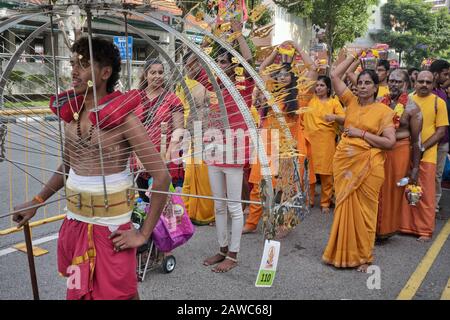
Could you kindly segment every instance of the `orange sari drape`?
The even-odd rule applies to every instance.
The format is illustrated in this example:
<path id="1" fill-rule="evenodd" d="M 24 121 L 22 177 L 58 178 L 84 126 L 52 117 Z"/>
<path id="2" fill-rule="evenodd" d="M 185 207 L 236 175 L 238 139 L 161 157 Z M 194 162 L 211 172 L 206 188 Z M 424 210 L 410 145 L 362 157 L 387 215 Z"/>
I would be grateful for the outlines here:
<path id="1" fill-rule="evenodd" d="M 293 139 L 297 139 L 297 147 L 300 154 L 308 154 L 307 150 L 306 141 L 304 137 L 302 129 L 300 125 L 300 121 L 298 116 L 285 116 L 286 123 L 290 130 Z M 259 190 L 259 184 L 262 178 L 260 160 L 251 165 L 251 170 L 249 178 L 249 182 L 255 184 L 250 195 L 250 200 L 255 201 L 260 201 Z M 259 205 L 251 204 L 249 207 L 249 214 L 245 222 L 246 226 L 253 229 L 257 226 L 262 214 L 262 207 Z M 270 110 L 267 115 L 262 121 L 261 128 L 264 129 L 275 129 L 279 130 L 279 140 L 283 139 L 284 134 L 278 121 L 275 117 L 272 110 Z M 276 187 L 276 180 L 275 176 L 279 173 L 274 169 L 271 157 L 272 150 L 271 149 L 271 141 L 272 137 L 271 132 L 268 132 L 266 142 L 264 146 L 265 151 L 268 156 L 272 174 L 272 186 Z M 305 156 L 299 156 L 299 171 L 300 176 L 303 176 L 303 168 L 302 164 L 304 160 Z M 311 183 L 311 178 L 315 183 L 315 176 L 311 169 L 309 178 Z M 284 109 L 284 105 L 280 104 L 283 111 Z"/>
<path id="2" fill-rule="evenodd" d="M 333 162 L 333 172 L 335 184 L 336 200 L 336 207 L 334 213 L 334 218 L 328 242 L 323 255 L 324 261 L 337 267 L 354 267 L 374 261 L 372 254 L 375 238 L 379 192 L 384 180 L 384 160 L 385 156 L 383 151 L 373 147 L 362 138 L 343 136 L 336 150 Z M 394 112 L 388 107 L 380 103 L 374 103 L 370 105 L 360 106 L 356 97 L 347 89 L 340 99 L 347 105 L 345 127 L 352 126 L 380 136 L 387 127 L 393 127 Z"/>

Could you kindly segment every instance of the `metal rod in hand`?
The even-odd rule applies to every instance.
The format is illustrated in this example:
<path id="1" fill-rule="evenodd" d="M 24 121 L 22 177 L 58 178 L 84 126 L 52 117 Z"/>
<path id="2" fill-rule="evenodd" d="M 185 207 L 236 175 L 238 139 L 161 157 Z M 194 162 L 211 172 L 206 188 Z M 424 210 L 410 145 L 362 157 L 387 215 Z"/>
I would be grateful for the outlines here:
<path id="1" fill-rule="evenodd" d="M 224 198 L 210 196 L 206 196 L 189 194 L 181 193 L 177 193 L 166 191 L 159 191 L 151 189 L 134 188 L 130 188 L 130 189 L 138 191 L 146 192 L 163 194 L 170 195 L 175 195 L 185 197 L 197 198 L 204 199 L 222 201 L 230 202 L 234 202 L 248 204 L 263 205 L 262 202 L 247 200 L 236 200 Z M 300 206 L 291 205 L 290 208 L 302 208 L 304 207 Z"/>
<path id="2" fill-rule="evenodd" d="M 8 212 L 7 214 L 1 215 L 0 214 L 0 219 L 8 217 L 16 213 L 18 213 L 25 210 L 42 207 L 48 205 L 52 203 L 58 202 L 62 200 L 80 196 L 80 193 L 76 193 L 69 196 L 61 197 L 61 198 L 49 201 L 48 200 L 43 203 L 41 203 L 24 208 Z"/>
<path id="3" fill-rule="evenodd" d="M 39 298 L 38 285 L 37 281 L 35 265 L 34 262 L 33 249 L 31 237 L 31 233 L 30 228 L 28 222 L 24 225 L 24 227 L 25 241 L 28 259 L 30 275 L 33 293 L 33 296 L 34 300 L 40 300 Z"/>

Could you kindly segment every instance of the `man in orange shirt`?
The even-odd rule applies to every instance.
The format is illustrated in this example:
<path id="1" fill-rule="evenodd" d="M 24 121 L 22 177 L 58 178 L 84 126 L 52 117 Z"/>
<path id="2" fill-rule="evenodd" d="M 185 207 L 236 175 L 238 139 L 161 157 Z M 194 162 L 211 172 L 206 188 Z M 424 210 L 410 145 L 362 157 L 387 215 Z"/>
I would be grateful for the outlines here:
<path id="1" fill-rule="evenodd" d="M 423 126 L 421 136 L 422 145 L 421 149 L 422 155 L 419 172 L 418 184 L 422 187 L 423 193 L 422 197 L 416 206 L 410 206 L 404 197 L 402 206 L 400 232 L 417 235 L 419 241 L 427 241 L 431 239 L 435 226 L 435 180 L 437 156 L 437 144 L 444 135 L 447 127 L 449 125 L 447 113 L 446 104 L 442 99 L 432 93 L 433 87 L 433 74 L 428 71 L 423 71 L 418 74 L 415 88 L 416 92 L 412 97 L 414 101 L 420 108 L 423 116 Z"/>

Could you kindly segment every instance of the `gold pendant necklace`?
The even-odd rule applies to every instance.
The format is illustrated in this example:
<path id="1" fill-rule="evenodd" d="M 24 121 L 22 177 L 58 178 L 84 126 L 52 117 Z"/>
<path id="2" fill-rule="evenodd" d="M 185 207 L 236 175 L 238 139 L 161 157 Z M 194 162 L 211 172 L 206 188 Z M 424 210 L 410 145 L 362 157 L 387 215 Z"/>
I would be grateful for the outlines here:
<path id="1" fill-rule="evenodd" d="M 73 119 L 78 122 L 78 121 L 80 117 L 80 115 L 83 109 L 85 104 L 83 100 L 83 103 L 78 111 L 79 112 L 73 112 Z"/>
<path id="2" fill-rule="evenodd" d="M 73 118 L 76 122 L 77 121 L 79 120 L 79 116 L 85 104 L 86 95 L 89 88 L 93 86 L 93 83 L 90 79 L 87 84 L 88 84 L 87 88 L 85 92 L 82 104 L 78 112 L 73 112 L 73 110 L 71 106 L 71 110 L 73 113 Z"/>

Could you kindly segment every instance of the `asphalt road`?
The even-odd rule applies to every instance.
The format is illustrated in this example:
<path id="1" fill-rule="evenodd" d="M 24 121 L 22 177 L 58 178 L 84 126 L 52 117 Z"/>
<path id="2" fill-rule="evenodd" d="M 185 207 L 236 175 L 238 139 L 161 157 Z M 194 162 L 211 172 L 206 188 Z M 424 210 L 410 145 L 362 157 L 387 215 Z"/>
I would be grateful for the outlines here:
<path id="1" fill-rule="evenodd" d="M 319 299 L 395 299 L 412 276 L 411 284 L 418 287 L 412 299 L 440 299 L 450 279 L 450 240 L 446 237 L 440 250 L 436 250 L 433 245 L 450 215 L 450 190 L 444 190 L 443 211 L 436 223 L 436 230 L 432 242 L 418 243 L 414 237 L 397 235 L 382 245 L 375 246 L 375 265 L 379 267 L 381 279 L 380 289 L 368 289 L 367 281 L 371 275 L 359 273 L 352 269 L 344 270 L 328 266 L 321 262 L 321 257 L 327 241 L 333 215 L 326 216 L 321 214 L 318 209 L 313 209 L 310 216 L 281 242 L 281 252 L 274 284 L 271 288 L 256 288 L 255 282 L 261 259 L 264 242 L 262 232 L 242 236 L 238 267 L 225 274 L 218 274 L 211 272 L 211 267 L 202 266 L 202 260 L 218 250 L 215 227 L 205 226 L 197 227 L 193 239 L 173 252 L 178 264 L 170 275 L 162 273 L 160 268 L 150 271 L 145 281 L 138 286 L 141 299 L 155 299 L 206 300 L 213 299 L 226 300 L 230 299 L 243 300 L 249 299 L 264 300 Z M 32 295 L 26 254 L 10 249 L 13 244 L 23 241 L 23 232 L 0 237 L 0 299 L 32 299 Z M 59 222 L 44 225 L 33 230 L 33 239 L 42 242 L 38 246 L 50 252 L 35 259 L 41 299 L 65 299 L 66 280 L 58 275 L 56 264 L 56 237 L 60 224 Z M 11 176 L 14 188 L 12 195 L 16 204 L 25 199 L 25 189 L 24 174 L 15 168 Z M 4 183 L 0 185 L 0 214 L 8 212 L 10 204 L 9 184 Z M 38 154 L 30 157 L 28 162 L 51 169 L 56 168 L 58 160 L 54 157 L 43 158 Z M 429 250 L 433 253 L 437 253 L 436 259 L 425 259 L 431 263 L 429 270 L 415 271 Z M 0 175 L 4 182 L 9 178 L 9 165 L 3 161 L 0 165 Z M 40 188 L 40 182 L 30 180 L 28 187 L 30 196 Z M 9 155 L 18 161 L 25 161 L 23 152 L 15 150 Z M 61 210 L 61 206 L 55 205 L 47 210 L 47 215 L 53 215 Z M 0 219 L 0 230 L 11 225 L 9 219 Z M 30 169 L 30 174 L 39 175 L 40 180 L 48 179 L 38 170 Z M 38 218 L 42 218 L 45 214 L 41 209 Z"/>
<path id="2" fill-rule="evenodd" d="M 403 288 L 433 243 L 418 243 L 413 236 L 395 236 L 386 243 L 375 247 L 375 265 L 380 267 L 381 289 L 368 289 L 367 280 L 372 275 L 359 273 L 354 270 L 341 270 L 322 264 L 321 259 L 332 220 L 332 216 L 324 216 L 316 208 L 309 217 L 281 242 L 281 252 L 274 284 L 271 288 L 258 288 L 254 285 L 262 254 L 263 240 L 261 232 L 243 236 L 238 268 L 224 274 L 211 273 L 210 267 L 202 266 L 202 259 L 216 252 L 217 248 L 215 228 L 208 226 L 198 227 L 192 239 L 174 252 L 177 262 L 175 269 L 171 274 L 163 274 L 160 268 L 150 271 L 145 280 L 139 287 L 141 299 L 197 299 L 201 300 L 216 299 L 224 300 L 231 299 L 243 300 L 248 299 L 266 300 L 281 299 L 285 300 L 296 299 L 395 299 Z M 19 252 L 4 254 L 7 248 L 1 247 L 0 252 L 0 299 L 32 299 L 26 254 Z M 38 245 L 42 248 L 49 250 L 48 254 L 35 258 L 41 299 L 64 299 L 66 282 L 57 274 L 56 263 L 56 239 Z M 450 260 L 450 241 L 448 237 L 416 293 L 413 299 L 440 299 L 450 277 L 450 270 L 447 265 Z M 57 233 L 58 223 L 41 227 L 41 232 L 51 235 Z M 436 220 L 437 224 L 435 236 L 439 234 L 446 220 Z"/>

